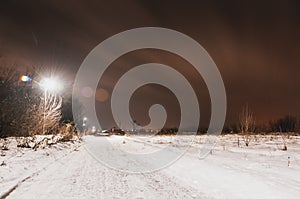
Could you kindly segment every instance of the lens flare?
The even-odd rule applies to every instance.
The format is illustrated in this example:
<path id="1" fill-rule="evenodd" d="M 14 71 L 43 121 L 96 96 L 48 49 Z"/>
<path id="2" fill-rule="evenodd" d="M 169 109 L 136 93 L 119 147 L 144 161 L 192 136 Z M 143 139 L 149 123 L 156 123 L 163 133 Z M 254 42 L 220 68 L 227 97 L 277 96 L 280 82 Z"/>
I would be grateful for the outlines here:
<path id="1" fill-rule="evenodd" d="M 20 81 L 25 82 L 30 82 L 31 80 L 32 79 L 28 76 L 23 75 L 20 77 Z"/>

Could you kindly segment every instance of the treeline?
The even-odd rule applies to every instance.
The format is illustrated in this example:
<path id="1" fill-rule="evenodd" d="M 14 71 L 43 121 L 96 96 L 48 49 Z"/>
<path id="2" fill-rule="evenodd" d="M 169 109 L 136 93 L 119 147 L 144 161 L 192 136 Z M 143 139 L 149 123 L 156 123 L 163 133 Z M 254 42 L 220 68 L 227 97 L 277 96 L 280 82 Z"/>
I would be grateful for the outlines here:
<path id="1" fill-rule="evenodd" d="M 300 122 L 297 118 L 297 117 L 291 115 L 287 115 L 283 117 L 276 120 L 272 120 L 265 124 L 255 125 L 252 131 L 254 133 L 274 133 L 278 132 L 282 133 L 295 132 L 300 132 Z M 239 133 L 241 132 L 240 125 L 238 124 L 233 124 L 229 125 L 226 125 L 223 130 L 224 133 Z"/>
<path id="2" fill-rule="evenodd" d="M 269 123 L 261 125 L 255 125 L 255 122 L 253 121 L 250 122 L 249 119 L 247 122 L 249 122 L 249 125 L 246 129 L 244 125 L 240 123 L 246 123 L 246 120 L 235 124 L 227 125 L 225 125 L 223 129 L 222 134 L 236 134 L 243 133 L 241 134 L 250 133 L 256 134 L 267 133 L 300 133 L 300 121 L 294 116 L 288 115 L 283 117 L 276 120 L 271 120 Z M 159 135 L 174 135 L 178 133 L 178 128 L 175 127 L 169 128 L 164 127 L 156 134 Z M 197 134 L 201 135 L 202 134 L 206 134 L 208 130 L 207 128 L 198 128 Z"/>

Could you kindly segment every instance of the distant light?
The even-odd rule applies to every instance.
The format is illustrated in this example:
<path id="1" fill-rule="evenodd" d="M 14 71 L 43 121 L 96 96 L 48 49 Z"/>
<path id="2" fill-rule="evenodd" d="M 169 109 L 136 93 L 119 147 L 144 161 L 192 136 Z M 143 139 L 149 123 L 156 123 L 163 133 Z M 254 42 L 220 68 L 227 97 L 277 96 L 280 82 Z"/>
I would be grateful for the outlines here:
<path id="1" fill-rule="evenodd" d="M 92 133 L 95 133 L 96 131 L 96 127 L 94 125 L 92 128 Z"/>
<path id="2" fill-rule="evenodd" d="M 54 92 L 58 92 L 62 90 L 63 88 L 62 83 L 56 78 L 45 78 L 41 80 L 40 85 L 44 90 L 46 90 Z"/>
<path id="3" fill-rule="evenodd" d="M 23 75 L 20 77 L 20 81 L 25 82 L 30 82 L 31 80 L 32 79 L 28 76 Z"/>
<path id="4" fill-rule="evenodd" d="M 87 117 L 85 117 L 84 116 L 83 121 L 86 121 L 87 119 Z"/>

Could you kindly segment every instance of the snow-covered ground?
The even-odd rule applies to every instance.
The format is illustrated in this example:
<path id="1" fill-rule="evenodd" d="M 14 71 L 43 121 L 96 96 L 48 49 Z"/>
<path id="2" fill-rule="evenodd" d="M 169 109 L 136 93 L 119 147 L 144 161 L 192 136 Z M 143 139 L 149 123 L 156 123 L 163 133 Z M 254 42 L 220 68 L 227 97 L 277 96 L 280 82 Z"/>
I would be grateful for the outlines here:
<path id="1" fill-rule="evenodd" d="M 157 198 L 271 198 L 299 198 L 300 194 L 300 137 L 294 137 L 284 138 L 280 136 L 256 136 L 252 138 L 249 147 L 245 146 L 242 137 L 235 135 L 219 136 L 218 143 L 204 159 L 199 159 L 199 153 L 208 136 L 196 136 L 194 142 L 185 155 L 169 167 L 153 172 L 138 174 L 131 174 L 106 167 L 100 161 L 117 158 L 112 156 L 116 149 L 132 152 L 148 152 L 159 150 L 167 145 L 175 149 L 190 144 L 191 136 L 182 136 L 177 140 L 170 136 L 155 136 L 150 138 L 113 136 L 109 137 L 103 137 L 85 136 L 82 144 L 61 143 L 37 150 L 23 148 L 11 147 L 7 150 L 0 150 L 5 156 L 0 156 L 0 197 L 10 192 L 7 198 Z M 119 156 L 124 161 L 128 161 L 128 165 L 133 165 L 130 158 Z M 107 140 L 112 144 L 112 148 L 105 146 Z M 102 155 L 100 160 L 93 154 L 99 154 L 99 150 Z M 286 141 L 287 151 L 283 151 L 284 143 Z M 15 146 L 14 142 L 12 138 L 10 146 Z"/>
<path id="2" fill-rule="evenodd" d="M 0 139 L 0 198 L 4 197 L 10 192 L 17 188 L 21 183 L 46 170 L 50 165 L 55 164 L 59 160 L 63 158 L 76 150 L 81 144 L 77 138 L 72 142 L 58 142 L 63 137 L 50 135 L 48 136 L 39 136 L 24 138 L 14 138 Z M 21 144 L 24 147 L 20 147 Z"/>

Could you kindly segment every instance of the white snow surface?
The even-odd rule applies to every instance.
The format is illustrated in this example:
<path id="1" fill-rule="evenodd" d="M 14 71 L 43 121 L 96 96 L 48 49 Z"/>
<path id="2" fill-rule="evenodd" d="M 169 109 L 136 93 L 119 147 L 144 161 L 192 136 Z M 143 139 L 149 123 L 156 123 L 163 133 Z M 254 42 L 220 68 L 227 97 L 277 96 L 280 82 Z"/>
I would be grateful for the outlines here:
<path id="1" fill-rule="evenodd" d="M 35 150 L 28 148 L 18 148 L 16 138 L 9 138 L 8 150 L 0 150 L 0 198 L 136 198 L 200 198 L 228 198 L 232 199 L 255 198 L 281 198 L 298 199 L 300 195 L 300 137 L 292 136 L 284 139 L 287 146 L 287 151 L 283 151 L 283 136 L 265 135 L 253 136 L 250 146 L 246 147 L 241 136 L 235 135 L 220 136 L 216 145 L 204 159 L 199 159 L 199 151 L 208 136 L 196 136 L 192 145 L 185 155 L 169 167 L 153 172 L 141 174 L 130 174 L 109 168 L 102 164 L 89 154 L 85 146 L 94 143 L 102 143 L 106 138 L 115 146 L 128 151 L 155 151 L 167 145 L 176 148 L 189 144 L 192 136 L 181 136 L 175 144 L 173 136 L 136 137 L 132 136 L 128 137 L 122 136 L 101 137 L 85 136 L 83 143 L 60 143 Z M 2 148 L 3 140 L 1 140 L 0 147 Z M 110 149 L 106 152 L 109 157 Z"/>

